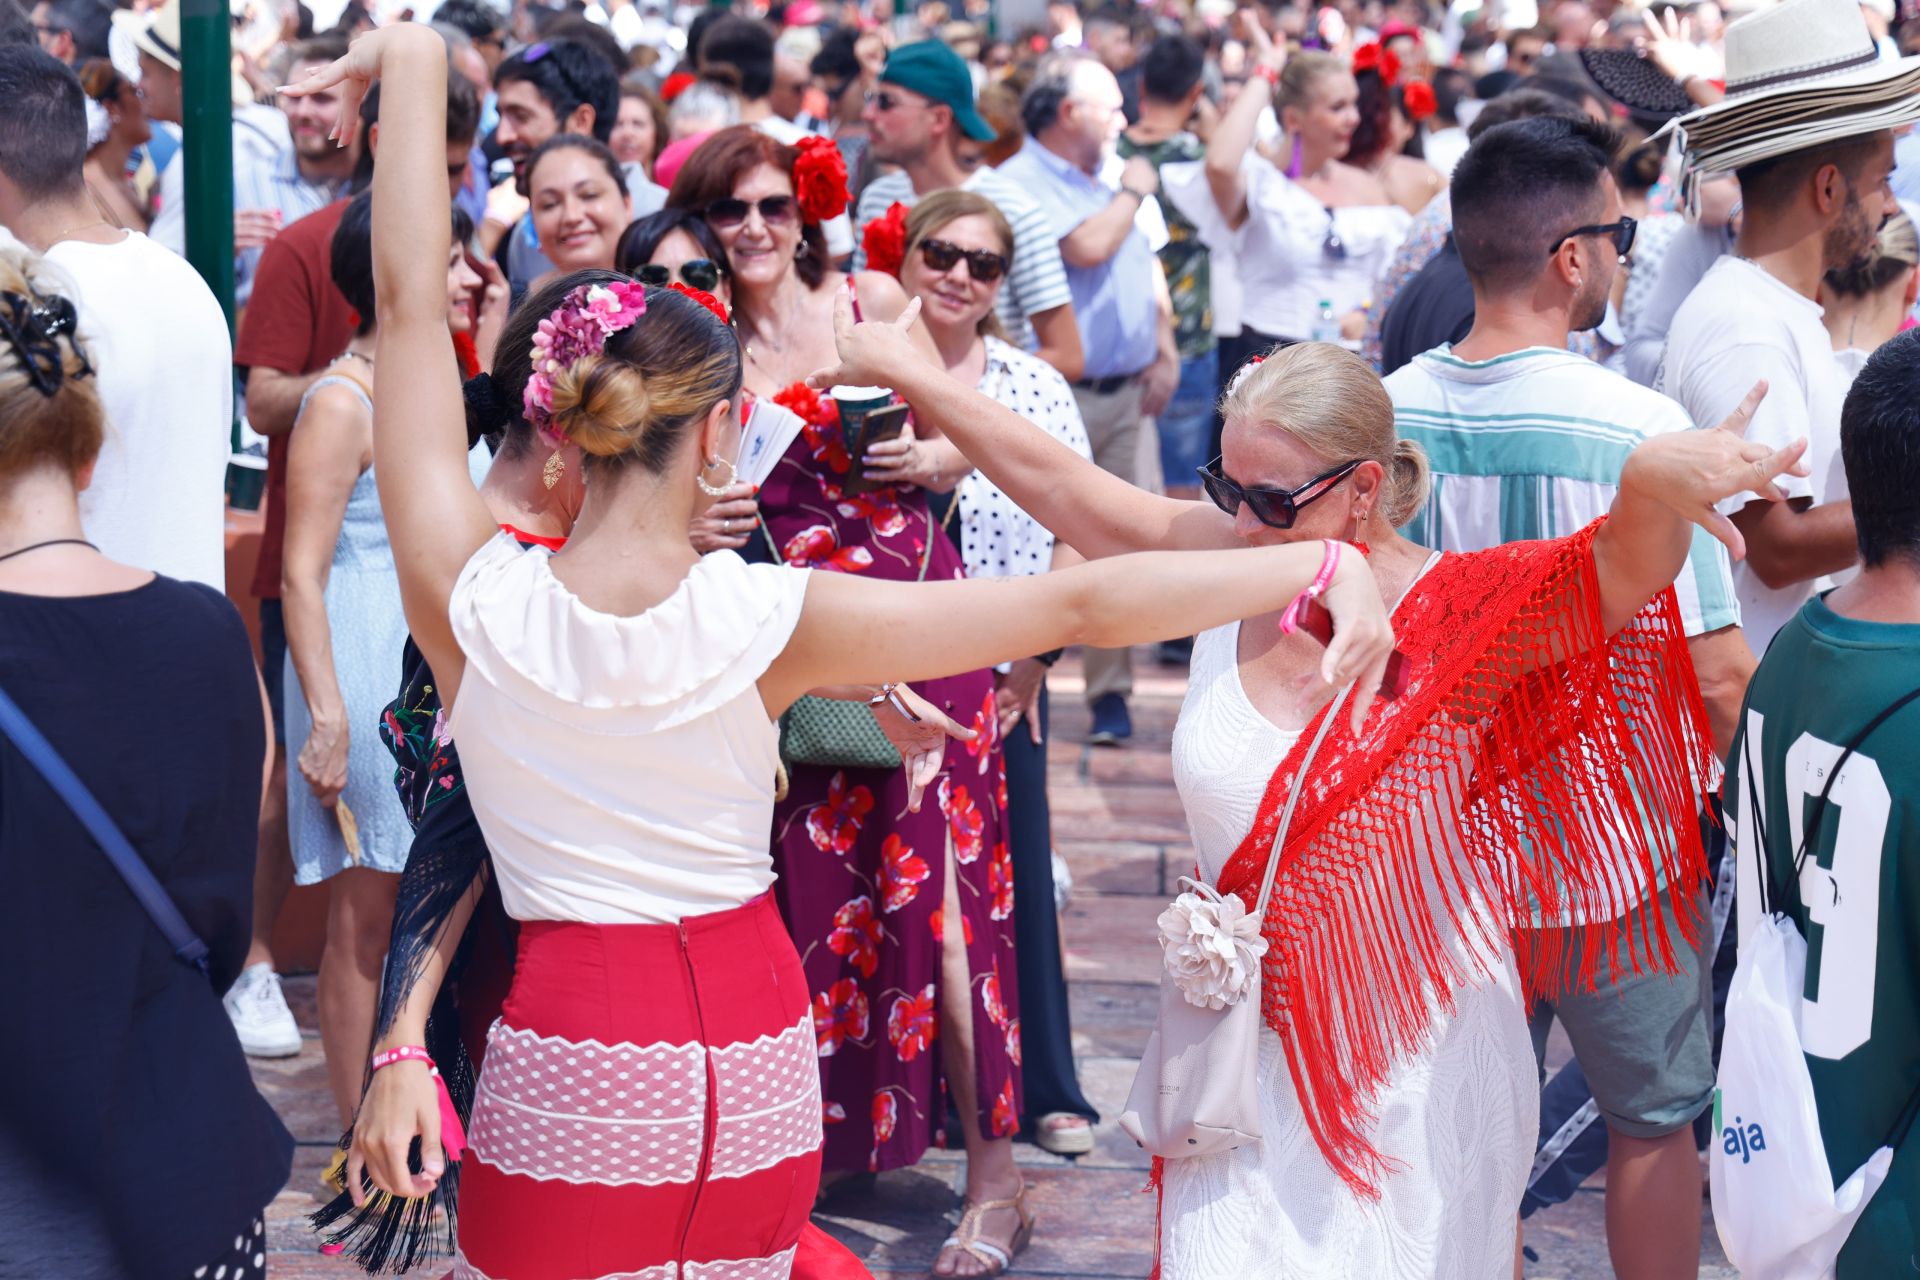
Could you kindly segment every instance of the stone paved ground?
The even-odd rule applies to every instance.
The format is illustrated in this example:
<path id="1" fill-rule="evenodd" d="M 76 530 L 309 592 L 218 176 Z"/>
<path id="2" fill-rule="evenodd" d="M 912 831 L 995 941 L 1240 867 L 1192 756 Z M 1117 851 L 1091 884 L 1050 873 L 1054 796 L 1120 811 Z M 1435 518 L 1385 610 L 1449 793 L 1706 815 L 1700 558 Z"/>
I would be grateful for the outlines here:
<path id="1" fill-rule="evenodd" d="M 1088 1096 L 1108 1119 L 1097 1130 L 1095 1152 L 1073 1163 L 1025 1145 L 1019 1148 L 1042 1223 L 1034 1243 L 1019 1260 L 1014 1276 L 1113 1280 L 1147 1275 L 1154 1219 L 1142 1153 L 1111 1124 L 1127 1091 L 1151 1022 L 1156 984 L 1153 921 L 1193 857 L 1171 778 L 1168 744 L 1185 673 L 1142 662 L 1134 710 L 1137 740 L 1127 751 L 1088 751 L 1077 745 L 1085 727 L 1074 669 L 1064 662 L 1053 683 L 1057 716 L 1051 779 L 1056 844 L 1076 878 L 1065 921 L 1076 1050 Z M 932 1152 L 915 1168 L 843 1183 L 826 1197 L 817 1220 L 855 1250 L 876 1275 L 924 1275 L 955 1216 L 963 1162 L 958 1153 Z M 270 1212 L 271 1274 L 283 1280 L 357 1275 L 343 1260 L 320 1257 L 305 1224 L 335 1127 L 314 1027 L 311 977 L 288 982 L 289 996 L 310 1040 L 300 1058 L 255 1064 L 255 1076 L 301 1142 L 293 1178 Z M 1601 1280 L 1612 1275 L 1604 1243 L 1601 1190 L 1597 1179 L 1569 1202 L 1532 1218 L 1527 1238 L 1539 1255 L 1526 1274 L 1538 1280 Z M 1732 1280 L 1708 1223 L 1700 1271 L 1701 1280 Z"/>

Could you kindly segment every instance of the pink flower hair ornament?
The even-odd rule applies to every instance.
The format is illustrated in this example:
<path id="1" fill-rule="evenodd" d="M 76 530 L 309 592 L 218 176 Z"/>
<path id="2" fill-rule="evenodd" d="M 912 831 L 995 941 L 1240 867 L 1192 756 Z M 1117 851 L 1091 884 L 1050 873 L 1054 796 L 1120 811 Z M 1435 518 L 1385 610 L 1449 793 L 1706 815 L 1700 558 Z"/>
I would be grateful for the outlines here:
<path id="1" fill-rule="evenodd" d="M 645 287 L 637 282 L 621 281 L 608 284 L 583 285 L 571 291 L 547 319 L 541 321 L 533 338 L 530 355 L 532 370 L 523 394 L 523 414 L 544 440 L 556 446 L 565 443 L 565 436 L 552 426 L 554 377 L 582 359 L 602 353 L 608 337 L 635 324 L 646 311 Z"/>

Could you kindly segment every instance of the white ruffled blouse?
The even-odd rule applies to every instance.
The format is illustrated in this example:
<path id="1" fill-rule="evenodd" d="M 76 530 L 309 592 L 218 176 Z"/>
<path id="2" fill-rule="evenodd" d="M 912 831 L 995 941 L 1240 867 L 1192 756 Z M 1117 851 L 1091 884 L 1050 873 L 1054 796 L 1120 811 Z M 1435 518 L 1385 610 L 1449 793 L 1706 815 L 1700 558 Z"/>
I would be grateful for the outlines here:
<path id="1" fill-rule="evenodd" d="M 622 617 L 591 610 L 554 577 L 545 549 L 523 550 L 504 533 L 477 551 L 453 589 L 451 626 L 468 662 L 451 721 L 470 798 L 490 847 L 506 910 L 513 918 L 579 921 L 599 924 L 662 923 L 742 905 L 769 889 L 775 878 L 769 851 L 779 733 L 758 693 L 757 682 L 785 646 L 800 616 L 810 571 L 774 565 L 749 565 L 730 551 L 703 557 L 669 597 L 639 615 Z"/>

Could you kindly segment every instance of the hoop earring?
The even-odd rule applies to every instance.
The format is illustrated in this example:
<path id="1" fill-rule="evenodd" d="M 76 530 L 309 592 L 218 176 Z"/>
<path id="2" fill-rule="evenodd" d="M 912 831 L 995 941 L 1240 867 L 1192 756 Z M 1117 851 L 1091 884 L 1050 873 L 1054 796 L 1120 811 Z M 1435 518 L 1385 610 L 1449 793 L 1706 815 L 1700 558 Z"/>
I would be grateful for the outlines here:
<path id="1" fill-rule="evenodd" d="M 734 463 L 726 459 L 710 459 L 705 462 L 696 476 L 696 481 L 701 491 L 709 497 L 718 497 L 724 495 L 737 478 L 737 471 Z M 727 479 L 718 485 L 710 484 L 705 477 L 705 470 L 711 467 L 726 467 Z"/>
<path id="2" fill-rule="evenodd" d="M 556 448 L 546 461 L 542 469 L 542 481 L 545 489 L 550 491 L 556 487 L 564 473 L 566 464 L 562 452 Z"/>

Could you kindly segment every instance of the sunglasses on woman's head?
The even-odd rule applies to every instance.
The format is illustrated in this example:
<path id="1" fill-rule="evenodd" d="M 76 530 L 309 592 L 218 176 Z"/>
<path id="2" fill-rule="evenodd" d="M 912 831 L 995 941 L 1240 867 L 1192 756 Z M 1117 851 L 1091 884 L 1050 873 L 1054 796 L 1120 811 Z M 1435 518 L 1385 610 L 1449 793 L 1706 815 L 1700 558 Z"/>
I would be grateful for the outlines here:
<path id="1" fill-rule="evenodd" d="M 709 259 L 699 258 L 684 261 L 678 268 L 678 279 L 689 287 L 710 293 L 717 287 L 724 273 L 719 264 Z M 639 267 L 636 273 L 638 279 L 644 284 L 657 287 L 665 287 L 674 281 L 676 271 L 664 265 L 648 263 Z"/>
<path id="2" fill-rule="evenodd" d="M 731 197 L 715 200 L 704 209 L 703 215 L 710 224 L 717 227 L 732 227 L 744 223 L 752 210 L 757 207 L 763 222 L 771 226 L 790 223 L 795 219 L 797 207 L 795 198 L 789 194 L 763 197 L 755 203 Z"/>
<path id="3" fill-rule="evenodd" d="M 922 258 L 933 271 L 948 272 L 961 258 L 966 260 L 972 279 L 981 282 L 991 282 L 1000 278 L 1006 271 L 1008 264 L 1006 256 L 983 250 L 969 250 L 943 240 L 926 238 L 918 245 Z"/>
<path id="4" fill-rule="evenodd" d="M 1213 462 L 1197 470 L 1207 496 L 1226 514 L 1234 517 L 1243 501 L 1261 523 L 1276 529 L 1289 529 L 1294 525 L 1300 509 L 1329 492 L 1360 464 L 1360 460 L 1350 461 L 1322 474 L 1293 489 L 1243 487 L 1226 476 L 1222 470 L 1223 458 L 1216 458 Z"/>

